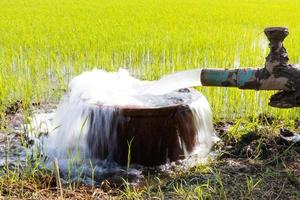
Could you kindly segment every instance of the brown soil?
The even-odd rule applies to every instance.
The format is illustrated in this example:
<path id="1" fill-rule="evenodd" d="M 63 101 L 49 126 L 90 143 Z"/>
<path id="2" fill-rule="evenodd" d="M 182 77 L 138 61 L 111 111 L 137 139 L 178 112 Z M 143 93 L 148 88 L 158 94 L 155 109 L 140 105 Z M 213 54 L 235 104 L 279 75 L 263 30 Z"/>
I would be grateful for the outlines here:
<path id="1" fill-rule="evenodd" d="M 273 128 L 269 126 L 262 127 L 255 131 L 251 131 L 243 135 L 236 141 L 229 133 L 229 129 L 235 123 L 231 122 L 216 123 L 215 127 L 223 142 L 216 147 L 220 153 L 218 158 L 211 165 L 212 171 L 204 176 L 201 174 L 196 175 L 194 174 L 190 177 L 181 177 L 180 179 L 196 180 L 200 176 L 202 180 L 198 184 L 204 183 L 209 179 L 211 183 L 215 183 L 216 176 L 221 179 L 222 184 L 218 183 L 215 186 L 220 190 L 224 190 L 223 193 L 212 194 L 213 198 L 218 199 L 293 199 L 300 199 L 300 143 L 294 143 L 284 140 L 280 135 L 288 136 L 296 133 L 282 128 L 279 135 L 275 133 L 265 134 Z M 252 178 L 253 183 L 259 183 L 251 190 L 250 184 Z"/>
<path id="2" fill-rule="evenodd" d="M 215 146 L 217 157 L 207 166 L 203 169 L 199 170 L 199 166 L 185 170 L 179 169 L 175 167 L 173 171 L 165 173 L 158 170 L 150 170 L 144 173 L 145 179 L 136 184 L 129 186 L 137 193 L 141 192 L 139 198 L 160 197 L 175 199 L 179 199 L 196 198 L 195 189 L 200 186 L 203 190 L 202 196 L 206 199 L 300 199 L 300 143 L 293 143 L 281 138 L 280 135 L 288 136 L 299 131 L 299 121 L 295 119 L 295 127 L 290 128 L 293 132 L 285 129 L 273 128 L 281 122 L 271 117 L 262 116 L 259 125 L 237 138 L 232 135 L 230 131 L 237 123 L 233 121 L 221 122 L 215 124 L 215 128 L 222 141 Z M 121 196 L 128 188 L 123 179 L 130 181 L 130 177 L 122 176 L 110 177 L 102 182 L 101 186 L 94 187 L 76 184 L 63 185 L 62 191 L 54 175 L 52 174 L 41 172 L 25 178 L 19 173 L 19 177 L 12 178 L 8 173 L 0 177 L 0 198 L 25 199 L 55 199 L 62 196 L 66 199 L 104 199 L 121 198 L 125 199 L 129 197 Z M 183 191 L 182 194 L 174 188 L 181 187 Z"/>

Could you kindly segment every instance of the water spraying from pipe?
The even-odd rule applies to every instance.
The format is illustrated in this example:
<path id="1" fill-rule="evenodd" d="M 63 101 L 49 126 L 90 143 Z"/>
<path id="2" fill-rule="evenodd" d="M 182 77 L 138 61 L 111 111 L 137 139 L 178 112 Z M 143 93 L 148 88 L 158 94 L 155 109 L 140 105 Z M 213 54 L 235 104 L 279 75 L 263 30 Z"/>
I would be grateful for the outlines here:
<path id="1" fill-rule="evenodd" d="M 76 154 L 80 148 L 82 156 L 91 156 L 90 153 L 97 152 L 104 155 L 108 151 L 113 152 L 116 130 L 111 130 L 117 127 L 118 120 L 123 120 L 115 117 L 119 107 L 152 108 L 167 106 L 175 100 L 176 96 L 181 95 L 180 100 L 183 101 L 185 94 L 176 93 L 172 91 L 179 89 L 193 86 L 200 85 L 199 79 L 201 70 L 192 70 L 169 75 L 157 81 L 142 81 L 130 76 L 127 71 L 122 69 L 117 72 L 113 72 L 109 73 L 102 70 L 94 70 L 89 72 L 85 72 L 72 80 L 69 85 L 70 91 L 64 98 L 60 104 L 57 110 L 53 126 L 55 129 L 46 140 L 45 146 L 47 153 L 53 154 L 58 158 L 72 152 Z M 211 139 L 213 132 L 211 114 L 209 106 L 204 96 L 199 94 L 190 106 L 194 116 L 197 120 L 197 126 L 200 140 L 199 143 L 206 143 L 207 153 L 212 144 Z M 98 141 L 99 145 L 95 150 L 89 149 L 87 141 L 87 135 L 89 131 L 96 135 L 93 139 L 89 138 L 90 142 L 90 146 Z M 99 112 L 99 106 L 101 106 L 101 112 Z"/>
<path id="2" fill-rule="evenodd" d="M 175 73 L 164 76 L 164 77 L 157 81 L 154 81 L 146 87 L 144 92 L 142 93 L 149 94 L 159 95 L 163 94 L 168 93 L 175 90 L 185 88 L 199 86 L 201 86 L 201 80 L 200 82 L 201 73 L 202 69 L 196 69 L 192 70 L 189 70 Z"/>
<path id="3" fill-rule="evenodd" d="M 50 166 L 53 159 L 57 159 L 62 171 L 70 171 L 74 174 L 79 174 L 78 169 L 86 171 L 89 167 L 89 159 L 102 173 L 107 172 L 108 165 L 112 169 L 116 170 L 116 162 L 126 166 L 128 149 L 131 148 L 131 162 L 146 165 L 158 165 L 194 156 L 202 161 L 206 159 L 212 145 L 217 139 L 214 134 L 211 110 L 206 98 L 198 91 L 183 88 L 201 85 L 199 78 L 202 70 L 191 70 L 168 75 L 157 81 L 144 81 L 134 78 L 125 70 L 121 69 L 117 72 L 109 72 L 95 69 L 73 78 L 69 85 L 69 91 L 60 103 L 52 120 L 47 120 L 47 126 L 50 131 L 47 137 L 41 140 L 43 152 L 48 156 Z M 127 146 L 132 139 L 132 146 Z"/>

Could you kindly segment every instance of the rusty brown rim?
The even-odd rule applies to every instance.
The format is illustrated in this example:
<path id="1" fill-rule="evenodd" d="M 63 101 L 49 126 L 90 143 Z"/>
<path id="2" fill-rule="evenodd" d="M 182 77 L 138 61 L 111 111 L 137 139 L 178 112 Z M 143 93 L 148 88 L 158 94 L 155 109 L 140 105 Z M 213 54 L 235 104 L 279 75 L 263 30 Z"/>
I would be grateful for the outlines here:
<path id="1" fill-rule="evenodd" d="M 111 108 L 116 108 L 116 110 L 123 114 L 121 115 L 134 117 L 135 116 L 143 117 L 152 116 L 158 116 L 156 117 L 175 114 L 177 112 L 190 112 L 190 108 L 189 106 L 192 102 L 198 100 L 196 99 L 189 99 L 184 102 L 177 104 L 173 104 L 169 106 L 146 107 L 142 107 L 133 105 L 119 106 L 111 105 L 107 105 L 97 104 L 96 106 L 100 107 Z M 195 89 L 190 89 L 190 92 L 194 94 L 198 94 L 198 91 L 194 90 Z"/>

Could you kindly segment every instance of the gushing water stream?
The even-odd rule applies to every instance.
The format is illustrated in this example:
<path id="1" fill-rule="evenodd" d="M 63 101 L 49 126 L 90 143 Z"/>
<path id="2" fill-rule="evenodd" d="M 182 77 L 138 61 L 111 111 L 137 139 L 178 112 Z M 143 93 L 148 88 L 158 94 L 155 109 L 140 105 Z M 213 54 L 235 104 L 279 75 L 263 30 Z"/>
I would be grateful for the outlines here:
<path id="1" fill-rule="evenodd" d="M 152 83 L 147 85 L 143 93 L 146 94 L 162 95 L 179 89 L 192 87 L 197 86 L 201 86 L 201 79 L 200 81 L 201 73 L 201 69 L 197 69 L 193 70 L 190 70 L 179 72 L 164 76 L 164 77 L 157 81 L 153 81 Z"/>
<path id="2" fill-rule="evenodd" d="M 37 140 L 37 144 L 34 148 L 38 147 L 47 157 L 47 161 L 44 164 L 50 168 L 53 164 L 53 159 L 57 159 L 64 178 L 69 177 L 89 183 L 96 177 L 104 177 L 110 174 L 122 171 L 123 168 L 111 160 L 111 154 L 116 147 L 115 138 L 117 133 L 116 126 L 122 118 L 115 119 L 116 107 L 155 108 L 167 106 L 174 101 L 174 96 L 180 96 L 180 99 L 184 99 L 184 96 L 176 90 L 201 85 L 200 80 L 200 76 L 201 70 L 193 70 L 181 72 L 166 76 L 157 81 L 142 81 L 130 76 L 128 72 L 122 69 L 117 72 L 108 72 L 97 69 L 84 73 L 72 79 L 69 85 L 69 91 L 60 103 L 54 114 L 53 112 L 48 114 L 36 114 L 32 119 L 31 132 L 48 132 L 48 136 Z M 213 128 L 211 111 L 208 103 L 205 97 L 199 93 L 189 106 L 193 114 L 197 132 L 196 145 L 192 152 L 185 152 L 187 158 L 186 162 L 192 163 L 206 158 L 209 152 L 211 147 L 216 140 Z M 97 150 L 105 159 L 95 159 L 93 155 Z M 138 175 L 142 172 L 132 167 L 127 173 L 132 173 Z M 99 113 L 99 106 L 103 108 Z M 190 159 L 192 156 L 198 159 Z M 90 117 L 93 112 L 93 119 Z M 98 134 L 88 134 L 92 132 Z M 97 142 L 97 146 L 92 145 Z M 181 144 L 184 148 L 185 144 Z"/>

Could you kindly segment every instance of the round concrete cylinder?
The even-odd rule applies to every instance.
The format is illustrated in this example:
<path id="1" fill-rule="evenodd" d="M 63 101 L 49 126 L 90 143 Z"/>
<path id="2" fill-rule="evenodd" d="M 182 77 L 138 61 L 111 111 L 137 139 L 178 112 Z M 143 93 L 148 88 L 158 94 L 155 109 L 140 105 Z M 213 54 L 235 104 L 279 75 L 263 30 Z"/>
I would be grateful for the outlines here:
<path id="1" fill-rule="evenodd" d="M 105 148 L 97 138 L 101 132 L 97 133 L 90 131 L 88 134 L 88 144 L 91 150 L 92 156 L 101 159 L 110 159 L 122 165 L 126 165 L 128 161 L 128 157 L 130 157 L 130 163 L 134 163 L 149 166 L 159 165 L 171 161 L 175 161 L 183 158 L 194 149 L 197 139 L 197 130 L 193 114 L 189 106 L 194 101 L 201 95 L 196 90 L 188 89 L 184 89 L 177 92 L 182 93 L 181 97 L 174 96 L 173 104 L 167 106 L 157 107 L 138 107 L 130 106 L 122 107 L 115 106 L 115 110 L 111 118 L 111 123 L 109 126 L 110 131 L 105 135 L 109 135 L 109 140 L 114 142 L 108 144 Z M 97 112 L 102 112 L 104 107 L 100 105 Z M 91 116 L 92 122 L 95 115 L 92 112 Z M 184 98 L 181 98 L 183 94 Z"/>

